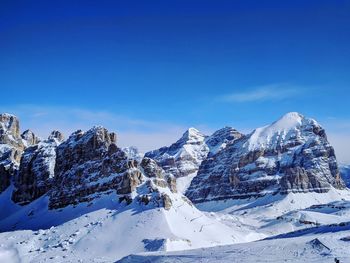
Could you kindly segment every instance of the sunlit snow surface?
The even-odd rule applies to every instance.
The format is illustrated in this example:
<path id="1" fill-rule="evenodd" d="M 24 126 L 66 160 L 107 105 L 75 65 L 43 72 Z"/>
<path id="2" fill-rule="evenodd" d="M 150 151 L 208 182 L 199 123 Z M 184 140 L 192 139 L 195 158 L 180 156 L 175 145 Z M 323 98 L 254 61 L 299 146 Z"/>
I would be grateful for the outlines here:
<path id="1" fill-rule="evenodd" d="M 107 195 L 90 206 L 84 203 L 75 207 L 71 206 L 61 210 L 47 211 L 47 198 L 41 198 L 22 209 L 16 205 L 5 200 L 9 198 L 10 189 L 1 195 L 0 200 L 2 214 L 0 221 L 1 231 L 8 231 L 0 234 L 0 262 L 80 262 L 114 262 L 125 257 L 121 262 L 240 262 L 244 256 L 244 262 L 310 262 L 332 262 L 336 256 L 346 262 L 350 256 L 348 236 L 350 238 L 350 191 L 332 191 L 321 194 L 314 193 L 267 196 L 257 199 L 202 203 L 199 207 L 202 212 L 193 207 L 184 200 L 180 194 L 172 194 L 173 206 L 169 211 L 154 207 L 148 209 L 135 202 L 130 205 L 120 204 L 115 195 Z M 131 254 L 139 255 L 126 257 Z"/>
<path id="2" fill-rule="evenodd" d="M 204 202 L 194 206 L 181 194 L 186 190 L 197 173 L 192 173 L 186 177 L 180 177 L 177 181 L 178 193 L 172 193 L 168 188 L 160 188 L 161 192 L 167 194 L 173 202 L 169 211 L 154 205 L 146 205 L 134 200 L 130 205 L 119 201 L 117 194 L 106 194 L 90 203 L 86 203 L 55 210 L 48 210 L 48 197 L 44 196 L 23 207 L 11 202 L 12 185 L 0 195 L 0 263 L 27 262 L 131 262 L 323 262 L 335 262 L 335 257 L 342 262 L 350 262 L 350 190 L 332 190 L 326 193 L 289 193 L 288 195 L 270 194 L 257 198 Z M 304 120 L 298 113 L 289 113 L 271 125 L 255 130 L 244 146 L 246 151 L 278 145 L 292 138 L 306 139 L 299 134 L 299 127 Z M 195 154 L 204 152 L 205 157 L 209 151 L 198 151 L 186 145 L 175 153 L 183 156 L 194 156 L 196 160 L 203 160 Z M 194 129 L 190 129 L 185 140 L 204 141 Z M 141 154 L 131 147 L 127 152 L 130 158 L 141 158 Z M 273 164 L 271 159 L 261 157 L 258 162 L 268 167 Z M 218 151 L 227 144 L 218 143 L 213 149 Z M 184 170 L 196 170 L 185 161 Z M 140 186 L 133 195 L 143 194 Z M 347 171 L 348 167 L 342 167 L 343 174 Z M 7 150 L 0 147 L 0 152 Z M 287 157 L 281 161 L 288 161 Z"/>
<path id="3" fill-rule="evenodd" d="M 120 203 L 118 197 L 112 193 L 96 200 L 94 204 L 82 203 L 75 207 L 71 206 L 64 209 L 52 210 L 47 210 L 47 197 L 43 197 L 22 208 L 10 202 L 10 189 L 1 195 L 2 213 L 0 223 L 0 231 L 9 231 L 0 234 L 0 259 L 9 262 L 8 257 L 15 262 L 19 257 L 22 262 L 79 262 L 113 262 L 129 254 L 150 251 L 173 251 L 237 243 L 243 238 L 243 233 L 239 232 L 222 222 L 196 209 L 180 194 L 175 194 L 164 188 L 164 192 L 171 196 L 172 202 L 172 208 L 168 210 L 150 205 L 146 206 L 135 201 L 129 205 L 124 202 Z"/>
<path id="4" fill-rule="evenodd" d="M 246 243 L 177 252 L 165 252 L 143 253 L 126 257 L 118 262 L 224 262 L 334 262 L 335 257 L 342 262 L 350 262 L 350 210 L 349 191 L 332 191 L 326 194 L 309 193 L 301 194 L 290 194 L 286 196 L 267 196 L 262 198 L 249 200 L 212 202 L 201 204 L 201 208 L 206 210 L 217 211 L 209 213 L 214 217 L 230 226 L 237 231 L 242 231 L 247 234 L 241 241 Z M 254 242 L 248 242 L 255 239 L 261 239 Z"/>

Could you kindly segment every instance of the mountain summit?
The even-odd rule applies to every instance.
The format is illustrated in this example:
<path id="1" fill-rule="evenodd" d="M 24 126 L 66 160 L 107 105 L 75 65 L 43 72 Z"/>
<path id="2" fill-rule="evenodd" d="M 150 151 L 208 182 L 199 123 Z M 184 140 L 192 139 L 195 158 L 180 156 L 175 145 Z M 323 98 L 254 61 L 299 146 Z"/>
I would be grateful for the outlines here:
<path id="1" fill-rule="evenodd" d="M 193 180 L 186 194 L 193 202 L 232 198 L 246 198 L 268 194 L 296 192 L 326 192 L 332 187 L 340 189 L 345 187 L 344 183 L 340 176 L 333 147 L 328 142 L 325 131 L 315 120 L 307 118 L 298 113 L 293 112 L 287 114 L 272 124 L 255 130 L 250 134 L 242 137 L 221 151 L 202 162 L 197 175 Z"/>
<path id="2" fill-rule="evenodd" d="M 132 253 L 155 251 L 172 251 L 233 244 L 239 242 L 247 242 L 286 232 L 285 228 L 275 229 L 274 224 L 289 224 L 292 229 L 315 223 L 311 210 L 318 210 L 311 205 L 319 204 L 319 200 L 342 202 L 343 198 L 350 198 L 341 179 L 333 147 L 329 144 L 324 129 L 314 120 L 297 113 L 288 113 L 276 122 L 245 135 L 230 127 L 225 127 L 208 136 L 193 128 L 188 129 L 175 144 L 146 153 L 144 157 L 135 147 L 119 148 L 117 144 L 117 135 L 100 126 L 94 127 L 86 131 L 78 130 L 65 139 L 61 132 L 53 131 L 47 139 L 40 139 L 30 130 L 20 133 L 20 124 L 17 117 L 9 114 L 0 114 L 0 233 L 0 237 L 9 248 L 13 247 L 27 262 L 42 261 L 43 257 L 59 262 L 78 259 L 85 262 L 97 258 L 111 263 Z M 245 223 L 246 212 L 251 222 L 264 222 L 260 230 L 253 229 Z M 237 206 L 245 204 L 256 208 L 242 212 L 234 207 L 233 202 Z M 335 222 L 328 218 L 321 218 L 321 222 Z M 228 209 L 226 214 L 214 213 L 220 210 Z M 337 205 L 331 204 L 333 210 L 346 204 Z M 304 193 L 308 193 L 308 199 L 303 201 Z M 4 248 L 0 245 L 0 259 Z M 200 212 L 199 207 L 211 213 Z M 293 207 L 306 211 L 294 211 Z"/>

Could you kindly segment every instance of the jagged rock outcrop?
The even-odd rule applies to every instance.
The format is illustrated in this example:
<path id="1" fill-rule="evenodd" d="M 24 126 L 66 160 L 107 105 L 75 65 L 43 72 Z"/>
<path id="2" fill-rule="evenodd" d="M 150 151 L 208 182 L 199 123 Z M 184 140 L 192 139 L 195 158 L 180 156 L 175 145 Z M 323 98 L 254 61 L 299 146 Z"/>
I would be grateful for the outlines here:
<path id="1" fill-rule="evenodd" d="M 27 148 L 22 155 L 18 173 L 15 182 L 16 189 L 12 195 L 12 200 L 21 205 L 26 205 L 51 190 L 54 176 L 54 171 L 56 159 L 56 148 L 60 143 L 63 135 L 57 131 L 53 131 L 50 135 L 48 139 L 37 144 Z M 59 133 L 59 137 L 55 135 Z"/>
<path id="2" fill-rule="evenodd" d="M 5 145 L 12 148 L 15 152 L 11 156 L 14 161 L 19 162 L 20 160 L 21 154 L 25 147 L 25 146 L 22 139 L 20 135 L 20 132 L 19 121 L 16 116 L 8 114 L 0 114 L 0 143 L 3 147 Z"/>
<path id="3" fill-rule="evenodd" d="M 325 131 L 318 123 L 297 113 L 289 113 L 273 124 L 256 130 L 248 135 L 243 135 L 232 128 L 226 127 L 209 136 L 204 135 L 192 128 L 185 132 L 181 139 L 169 147 L 164 147 L 148 153 L 142 158 L 137 151 L 130 148 L 125 151 L 116 146 L 116 133 L 110 133 L 102 127 L 95 127 L 86 132 L 80 131 L 75 132 L 66 141 L 60 132 L 54 130 L 47 140 L 40 141 L 29 129 L 20 135 L 19 122 L 15 116 L 7 114 L 0 114 L 0 194 L 13 182 L 16 187 L 11 198 L 18 204 L 25 205 L 44 195 L 49 195 L 49 208 L 54 209 L 85 202 L 90 202 L 104 194 L 116 193 L 123 200 L 133 201 L 135 197 L 143 203 L 152 202 L 169 206 L 170 202 L 162 197 L 164 193 L 176 193 L 178 188 L 181 193 L 187 189 L 186 195 L 195 202 L 232 198 L 244 198 L 269 194 L 296 192 L 326 192 L 332 188 L 343 189 L 345 185 L 339 173 L 334 150 L 327 140 Z M 176 178 L 181 179 L 194 178 L 192 182 L 188 179 L 188 184 L 177 184 Z"/>
<path id="4" fill-rule="evenodd" d="M 124 174 L 122 178 L 121 183 L 117 188 L 117 193 L 120 194 L 129 194 L 133 192 L 137 187 L 137 186 L 141 184 L 142 180 L 142 173 L 137 169 L 128 169 Z"/>
<path id="5" fill-rule="evenodd" d="M 25 148 L 23 141 L 20 135 L 20 131 L 19 122 L 16 116 L 8 114 L 0 114 L 0 193 L 4 191 L 10 184 L 12 179 L 16 173 L 18 169 L 18 167 L 22 153 Z"/>
<path id="6" fill-rule="evenodd" d="M 143 159 L 136 149 L 131 147 L 124 151 L 116 146 L 116 133 L 110 133 L 102 127 L 95 127 L 86 132 L 78 131 L 74 133 L 65 141 L 62 133 L 58 131 L 53 131 L 46 140 L 41 141 L 32 131 L 27 130 L 20 135 L 19 122 L 15 116 L 3 113 L 0 117 L 0 191 L 4 190 L 13 182 L 15 187 L 12 193 L 12 200 L 17 204 L 26 205 L 44 195 L 49 196 L 49 208 L 54 209 L 85 202 L 90 202 L 103 195 L 113 193 L 119 195 L 120 200 L 127 200 L 132 203 L 134 199 L 141 201 L 146 205 L 150 203 L 170 209 L 171 205 L 171 198 L 163 197 L 163 192 L 176 193 L 176 181 L 174 177 L 163 170 L 155 161 L 148 158 Z"/>
<path id="7" fill-rule="evenodd" d="M 217 153 L 223 149 L 229 144 L 232 143 L 243 136 L 243 134 L 242 134 L 235 129 L 231 127 L 225 127 L 216 131 L 211 135 L 207 137 L 206 142 L 209 148 L 209 156 L 213 155 Z"/>
<path id="8" fill-rule="evenodd" d="M 61 208 L 70 205 L 74 205 L 84 202 L 91 202 L 96 198 L 105 194 L 115 193 L 118 194 L 121 201 L 125 200 L 129 204 L 135 197 L 144 201 L 147 199 L 158 200 L 157 203 L 162 204 L 160 194 L 156 195 L 158 187 L 168 188 L 168 178 L 163 170 L 153 160 L 146 158 L 141 161 L 141 165 L 136 159 L 130 159 L 127 154 L 116 145 L 116 134 L 110 133 L 103 127 L 95 127 L 86 132 L 78 131 L 74 133 L 65 141 L 58 146 L 56 150 L 56 159 L 52 190 L 48 193 L 50 197 L 49 206 L 52 209 Z M 147 191 L 143 190 L 142 194 L 143 198 L 136 193 L 136 189 L 146 183 L 150 186 L 142 189 L 150 189 Z M 169 185 L 173 190 L 173 183 L 169 178 Z"/>
<path id="9" fill-rule="evenodd" d="M 116 134 L 108 132 L 105 128 L 99 127 L 95 127 L 86 132 L 79 130 L 74 133 L 65 141 L 58 146 L 56 152 L 56 156 L 54 186 L 50 194 L 50 208 L 57 208 L 88 201 L 92 199 L 92 195 L 98 195 L 99 193 L 118 189 L 119 185 L 123 180 L 124 176 L 132 166 L 128 161 L 126 154 L 116 146 Z"/>
<path id="10" fill-rule="evenodd" d="M 152 178 L 153 182 L 157 185 L 161 187 L 169 187 L 169 188 L 173 193 L 177 192 L 176 185 L 176 178 L 171 174 L 165 172 L 153 159 L 146 157 L 145 156 L 142 160 L 140 165 L 144 173 L 147 177 Z"/>
<path id="11" fill-rule="evenodd" d="M 329 144 L 324 130 L 315 120 L 306 118 L 298 113 L 288 113 L 279 120 L 271 125 L 256 129 L 253 133 L 242 137 L 222 150 L 203 161 L 196 176 L 193 180 L 186 194 L 193 202 L 200 202 L 218 199 L 237 198 L 244 198 L 272 193 L 307 192 L 311 191 L 320 192 L 326 192 L 332 187 L 341 189 L 346 187 L 340 176 L 333 147 Z"/>
<path id="12" fill-rule="evenodd" d="M 48 138 L 48 140 L 56 140 L 58 142 L 62 142 L 64 140 L 64 136 L 62 132 L 55 130 L 51 132 Z"/>
<path id="13" fill-rule="evenodd" d="M 226 127 L 217 131 L 213 135 L 209 136 L 204 135 L 197 130 L 193 128 L 188 129 L 178 141 L 169 147 L 165 147 L 146 153 L 145 156 L 153 159 L 167 172 L 172 174 L 176 177 L 183 177 L 197 172 L 202 161 L 209 155 L 215 154 L 217 152 L 226 147 L 226 145 L 239 138 L 243 135 L 231 127 Z"/>
<path id="14" fill-rule="evenodd" d="M 4 143 L 12 144 L 16 139 L 20 138 L 20 132 L 19 121 L 17 117 L 13 115 L 5 113 L 4 114 L 0 114 L 1 132 L 0 134 L 1 142 Z M 9 138 L 12 137 L 14 138 Z"/>
<path id="15" fill-rule="evenodd" d="M 25 130 L 21 135 L 22 140 L 26 148 L 32 145 L 38 144 L 40 141 L 40 139 L 30 130 Z"/>
<path id="16" fill-rule="evenodd" d="M 167 172 L 172 173 L 174 176 L 179 177 L 186 176 L 192 173 L 196 172 L 200 164 L 206 157 L 209 151 L 208 147 L 205 143 L 206 136 L 201 133 L 197 130 L 193 128 L 188 129 L 180 139 L 169 147 L 163 147 L 157 150 L 146 153 L 145 156 L 153 159 L 157 161 L 160 166 Z"/>

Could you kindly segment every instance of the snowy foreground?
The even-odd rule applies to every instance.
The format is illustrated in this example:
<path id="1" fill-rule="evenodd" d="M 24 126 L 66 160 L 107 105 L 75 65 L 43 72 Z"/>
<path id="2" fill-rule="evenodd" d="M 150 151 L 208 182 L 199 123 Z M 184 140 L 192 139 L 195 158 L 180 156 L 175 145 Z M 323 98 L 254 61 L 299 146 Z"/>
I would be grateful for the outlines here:
<path id="1" fill-rule="evenodd" d="M 25 212 L 14 204 L 9 205 L 6 194 L 1 195 L 0 206 L 2 213 L 0 217 L 1 228 L 0 241 L 0 262 L 115 262 L 119 260 L 123 262 L 243 262 L 282 262 L 334 262 L 334 258 L 338 258 L 342 262 L 350 262 L 350 194 L 348 190 L 343 191 L 333 190 L 327 193 L 320 194 L 314 193 L 267 196 L 257 199 L 214 202 L 202 203 L 197 209 L 175 194 L 172 199 L 176 202 L 168 212 L 162 208 L 152 208 L 143 212 L 137 204 L 126 205 L 118 202 L 115 196 L 109 195 L 90 206 L 82 203 L 75 207 L 70 206 L 64 209 L 47 212 L 47 199 L 41 198 L 29 205 Z M 5 208 L 2 204 L 7 204 Z"/>
<path id="2" fill-rule="evenodd" d="M 185 262 L 238 262 L 334 262 L 335 257 L 342 262 L 350 262 L 350 227 L 345 228 L 336 233 L 326 233 L 336 229 L 329 227 L 323 227 L 308 232 L 303 236 L 296 237 L 292 238 L 276 239 L 253 242 L 249 243 L 195 250 L 167 253 L 152 253 L 140 255 L 131 255 L 117 262 L 126 263 L 131 263 L 152 262 L 156 263 Z M 297 234 L 303 235 L 302 232 Z"/>

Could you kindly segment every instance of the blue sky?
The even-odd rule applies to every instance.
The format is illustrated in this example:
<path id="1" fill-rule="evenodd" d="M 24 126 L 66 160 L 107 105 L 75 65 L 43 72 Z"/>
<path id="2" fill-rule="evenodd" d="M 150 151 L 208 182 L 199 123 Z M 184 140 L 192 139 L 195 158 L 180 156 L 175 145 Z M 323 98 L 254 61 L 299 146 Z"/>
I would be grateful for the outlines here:
<path id="1" fill-rule="evenodd" d="M 350 163 L 350 109 L 349 105 L 350 63 L 350 1 L 249 1 L 208 1 L 204 0 L 162 1 L 27 1 L 5 0 L 0 2 L 0 77 L 1 101 L 0 110 L 17 114 L 22 121 L 22 128 L 30 128 L 42 135 L 54 128 L 60 128 L 68 133 L 79 127 L 86 129 L 95 124 L 101 124 L 119 133 L 122 145 L 136 145 L 145 150 L 167 144 L 180 136 L 183 130 L 191 125 L 208 133 L 225 125 L 230 125 L 245 132 L 273 121 L 288 111 L 297 111 L 316 119 L 327 129 L 331 142 L 335 145 L 339 160 Z"/>

